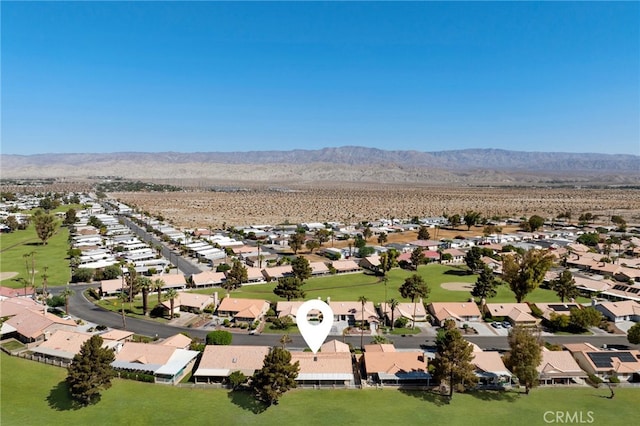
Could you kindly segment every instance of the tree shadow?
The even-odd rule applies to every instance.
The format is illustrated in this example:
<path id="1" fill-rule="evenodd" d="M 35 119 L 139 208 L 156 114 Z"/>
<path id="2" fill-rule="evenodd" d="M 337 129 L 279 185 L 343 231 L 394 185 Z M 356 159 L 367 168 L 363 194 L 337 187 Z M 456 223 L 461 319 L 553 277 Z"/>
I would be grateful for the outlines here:
<path id="1" fill-rule="evenodd" d="M 43 244 L 39 241 L 35 242 L 27 242 L 22 245 L 31 246 L 42 246 Z"/>
<path id="2" fill-rule="evenodd" d="M 472 274 L 471 273 L 470 271 L 456 270 L 451 269 L 444 272 L 444 275 L 464 276 L 468 276 Z"/>
<path id="3" fill-rule="evenodd" d="M 53 409 L 60 411 L 76 410 L 80 408 L 80 406 L 74 403 L 72 399 L 69 394 L 67 383 L 63 380 L 56 385 L 50 390 L 49 394 L 46 399 L 49 406 Z"/>
<path id="4" fill-rule="evenodd" d="M 250 392 L 246 391 L 230 391 L 228 394 L 228 398 L 230 402 L 243 409 L 251 412 L 254 414 L 260 414 L 267 410 L 267 406 L 256 400 Z"/>
<path id="5" fill-rule="evenodd" d="M 510 391 L 498 390 L 476 390 L 478 391 L 469 392 L 470 395 L 481 400 L 486 401 L 499 401 L 514 402 L 519 399 L 520 393 Z"/>
<path id="6" fill-rule="evenodd" d="M 404 394 L 410 396 L 417 398 L 423 401 L 431 403 L 437 406 L 444 406 L 450 403 L 448 396 L 439 393 L 435 391 L 429 390 L 422 390 L 406 389 L 400 388 L 399 391 Z"/>

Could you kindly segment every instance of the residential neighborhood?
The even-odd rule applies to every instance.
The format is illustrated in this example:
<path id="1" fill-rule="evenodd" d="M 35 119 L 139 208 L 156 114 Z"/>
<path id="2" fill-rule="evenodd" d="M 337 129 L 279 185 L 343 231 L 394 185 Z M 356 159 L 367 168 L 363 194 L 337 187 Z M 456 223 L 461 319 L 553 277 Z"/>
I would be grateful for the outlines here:
<path id="1" fill-rule="evenodd" d="M 451 282 L 441 284 L 451 291 L 467 291 L 466 301 L 440 301 L 426 294 L 411 301 L 322 298 L 335 314 L 329 336 L 319 353 L 304 352 L 305 347 L 291 348 L 291 362 L 300 366 L 296 381 L 299 387 L 357 388 L 386 386 L 428 388 L 435 386 L 432 362 L 437 355 L 432 346 L 422 344 L 412 348 L 394 346 L 394 326 L 427 340 L 436 338 L 449 322 L 465 336 L 506 337 L 514 326 L 534 330 L 543 340 L 556 332 L 557 318 L 594 307 L 609 330 L 591 326 L 586 330 L 592 334 L 625 333 L 640 320 L 640 253 L 635 249 L 640 241 L 635 235 L 608 230 L 615 242 L 587 247 L 580 242 L 580 236 L 596 232 L 590 228 L 552 225 L 535 232 L 517 232 L 438 240 L 411 240 L 401 244 L 354 245 L 350 239 L 363 239 L 364 227 L 306 223 L 297 228 L 264 225 L 227 230 L 178 229 L 121 203 L 99 203 L 90 198 L 82 198 L 85 209 L 77 211 L 69 241 L 71 282 L 90 286 L 95 303 L 120 304 L 121 310 L 113 309 L 115 317 L 122 311 L 122 328 L 106 327 L 47 306 L 42 289 L 1 287 L 2 342 L 16 341 L 19 350 L 8 350 L 11 354 L 59 366 L 69 365 L 82 346 L 95 333 L 116 356 L 111 366 L 123 377 L 175 385 L 186 379 L 198 385 L 230 386 L 229 375 L 236 370 L 250 377 L 259 369 L 271 346 L 257 345 L 201 346 L 200 340 L 181 332 L 167 338 L 152 337 L 143 342 L 126 329 L 125 305 L 139 302 L 140 294 L 131 293 L 133 281 L 144 279 L 151 318 L 169 318 L 169 324 L 186 325 L 204 333 L 223 329 L 239 336 L 263 334 L 286 319 L 293 325 L 303 300 L 273 300 L 272 294 L 262 299 L 234 295 L 234 288 L 270 288 L 299 273 L 292 259 L 305 258 L 307 279 L 319 281 L 341 276 L 375 277 L 387 292 L 384 258 L 396 252 L 396 266 L 409 271 L 439 266 L 462 275 L 471 252 L 478 253 L 479 262 L 497 279 L 503 278 L 503 256 L 513 256 L 513 251 L 548 250 L 555 261 L 540 283 L 549 289 L 564 271 L 571 271 L 576 293 L 566 301 L 532 302 L 491 302 L 491 298 L 472 298 L 472 284 Z M 540 385 L 586 386 L 589 376 L 625 383 L 640 383 L 640 353 L 636 350 L 615 350 L 586 343 L 569 343 L 553 350 L 543 346 L 538 372 Z M 510 389 L 519 383 L 503 362 L 504 350 L 486 350 L 471 342 L 478 389 Z M 348 242 L 339 247 L 323 247 L 302 257 L 288 252 L 297 233 L 312 242 L 319 229 L 326 229 Z M 400 223 L 381 221 L 367 224 L 370 234 L 405 232 Z M 447 226 L 447 219 L 426 218 L 416 226 L 436 232 L 435 226 Z M 246 273 L 235 285 L 234 263 Z M 320 312 L 310 311 L 307 319 L 318 322 Z M 344 343 L 346 337 L 359 339 L 367 344 Z"/>

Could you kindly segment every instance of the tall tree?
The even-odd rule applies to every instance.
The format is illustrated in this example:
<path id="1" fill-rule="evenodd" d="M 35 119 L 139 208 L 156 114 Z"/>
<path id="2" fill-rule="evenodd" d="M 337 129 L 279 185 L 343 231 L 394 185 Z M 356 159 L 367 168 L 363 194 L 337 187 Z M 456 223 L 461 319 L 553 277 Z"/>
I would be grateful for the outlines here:
<path id="1" fill-rule="evenodd" d="M 302 256 L 298 256 L 291 261 L 292 275 L 297 278 L 301 281 L 303 281 L 310 278 L 312 273 L 312 269 L 308 260 Z"/>
<path id="2" fill-rule="evenodd" d="M 162 289 L 166 283 L 160 278 L 156 278 L 158 279 L 153 280 L 152 286 L 153 290 L 157 292 L 157 303 L 159 306 L 162 302 Z"/>
<path id="3" fill-rule="evenodd" d="M 425 298 L 429 295 L 430 290 L 423 278 L 417 274 L 413 274 L 413 275 L 405 279 L 404 283 L 399 288 L 400 293 L 403 298 L 409 298 L 414 303 L 413 322 L 413 328 L 415 328 L 415 321 L 417 298 Z"/>
<path id="4" fill-rule="evenodd" d="M 96 403 L 100 400 L 102 390 L 108 389 L 111 385 L 111 380 L 114 376 L 114 371 L 111 365 L 115 358 L 114 352 L 110 349 L 103 347 L 103 339 L 98 335 L 94 335 L 82 345 L 79 353 L 75 355 L 72 362 L 68 368 L 68 375 L 66 379 L 70 394 L 74 401 L 81 406 L 85 406 Z"/>
<path id="5" fill-rule="evenodd" d="M 148 315 L 148 296 L 149 292 L 152 288 L 153 283 L 150 278 L 144 276 L 139 278 L 139 287 L 142 293 L 143 311 L 143 315 L 146 316 Z"/>
<path id="6" fill-rule="evenodd" d="M 380 262 L 380 270 L 383 276 L 385 276 L 387 272 L 397 265 L 397 258 L 399 254 L 396 250 L 392 249 L 382 253 L 379 258 Z"/>
<path id="7" fill-rule="evenodd" d="M 381 232 L 378 236 L 377 240 L 378 244 L 383 244 L 387 242 L 388 238 L 388 237 L 387 233 L 383 232 Z"/>
<path id="8" fill-rule="evenodd" d="M 470 230 L 470 227 L 476 225 L 478 222 L 481 216 L 479 212 L 471 211 L 473 210 L 467 210 L 462 218 L 467 226 L 467 230 Z"/>
<path id="9" fill-rule="evenodd" d="M 320 244 L 318 240 L 314 239 L 310 239 L 305 242 L 305 246 L 309 251 L 312 254 L 314 250 L 318 249 L 320 246 Z"/>
<path id="10" fill-rule="evenodd" d="M 69 313 L 69 299 L 74 293 L 74 291 L 69 288 L 69 285 L 65 286 L 67 287 L 59 294 L 64 298 L 65 304 L 65 313 L 68 317 Z"/>
<path id="11" fill-rule="evenodd" d="M 497 293 L 496 288 L 498 283 L 494 275 L 492 270 L 487 266 L 483 265 L 484 266 L 475 284 L 471 293 L 473 297 L 477 297 L 481 299 L 486 299 L 494 297 Z"/>
<path id="12" fill-rule="evenodd" d="M 393 330 L 395 325 L 394 323 L 395 321 L 395 310 L 399 304 L 401 302 L 393 298 L 388 302 L 388 307 L 390 308 L 391 312 L 391 330 Z"/>
<path id="13" fill-rule="evenodd" d="M 74 208 L 70 208 L 65 214 L 65 218 L 63 223 L 68 226 L 73 225 L 77 220 L 77 213 L 75 209 Z"/>
<path id="14" fill-rule="evenodd" d="M 635 323 L 628 331 L 627 338 L 630 344 L 640 344 L 640 323 Z"/>
<path id="15" fill-rule="evenodd" d="M 367 225 L 362 232 L 362 235 L 365 241 L 369 239 L 373 234 L 370 225 Z"/>
<path id="16" fill-rule="evenodd" d="M 467 252 L 464 259 L 465 263 L 471 272 L 472 273 L 476 273 L 482 270 L 485 264 L 482 261 L 482 250 L 480 247 L 474 246 Z"/>
<path id="17" fill-rule="evenodd" d="M 128 300 L 128 296 L 124 291 L 124 289 L 122 289 L 118 296 L 118 301 L 120 302 L 121 308 L 121 313 L 123 325 L 123 329 L 126 329 L 126 323 L 125 308 L 125 304 Z"/>
<path id="18" fill-rule="evenodd" d="M 529 394 L 530 389 L 537 386 L 539 374 L 537 368 L 542 360 L 542 348 L 539 335 L 532 329 L 520 326 L 516 326 L 510 330 L 508 339 L 510 350 L 505 356 L 504 361 L 505 365 L 516 375 L 521 385 L 524 385 L 526 394 Z"/>
<path id="19" fill-rule="evenodd" d="M 554 256 L 547 250 L 531 249 L 523 255 L 517 254 L 503 256 L 503 278 L 509 285 L 515 296 L 518 303 L 522 302 L 527 295 L 536 288 L 543 280 L 546 273 L 553 264 Z"/>
<path id="20" fill-rule="evenodd" d="M 241 287 L 242 284 L 248 282 L 248 274 L 247 269 L 238 259 L 234 259 L 232 266 L 226 273 L 226 280 L 220 285 L 228 292 Z"/>
<path id="21" fill-rule="evenodd" d="M 332 234 L 332 231 L 328 229 L 324 228 L 325 229 L 320 229 L 316 230 L 315 235 L 316 240 L 320 243 L 321 247 L 325 242 L 329 241 L 330 238 Z"/>
<path id="22" fill-rule="evenodd" d="M 173 288 L 169 288 L 166 293 L 165 296 L 168 301 L 169 299 L 170 305 L 170 319 L 173 319 L 174 311 L 175 300 L 178 296 L 178 292 L 174 289 Z"/>
<path id="23" fill-rule="evenodd" d="M 436 356 L 433 362 L 436 379 L 440 382 L 448 381 L 449 385 L 449 398 L 452 398 L 454 389 L 458 385 L 464 389 L 473 389 L 479 380 L 475 374 L 475 367 L 472 362 L 473 358 L 473 346 L 463 338 L 459 330 L 457 329 L 453 320 L 447 320 L 445 323 L 444 332 L 440 333 L 436 340 L 436 345 L 437 349 Z"/>
<path id="24" fill-rule="evenodd" d="M 540 216 L 536 215 L 532 215 L 528 220 L 530 230 L 533 232 L 543 227 L 544 223 L 544 218 Z"/>
<path id="25" fill-rule="evenodd" d="M 459 214 L 455 214 L 451 216 L 448 218 L 450 224 L 455 230 L 459 226 L 461 222 L 461 218 Z"/>
<path id="26" fill-rule="evenodd" d="M 577 297 L 579 295 L 579 291 L 575 285 L 575 280 L 571 272 L 566 268 L 558 277 L 557 279 L 551 281 L 551 288 L 560 298 L 562 303 L 564 303 L 565 299 L 569 299 Z"/>
<path id="27" fill-rule="evenodd" d="M 582 309 L 574 308 L 570 308 L 570 313 L 569 324 L 575 329 L 582 330 L 586 330 L 590 327 L 594 327 L 600 325 L 603 317 L 601 312 L 597 310 L 593 307 L 587 307 Z"/>
<path id="28" fill-rule="evenodd" d="M 365 320 L 364 322 L 365 309 L 365 305 L 368 301 L 366 297 L 365 296 L 361 296 L 357 299 L 361 304 L 361 322 L 360 327 L 361 333 L 361 343 L 360 347 L 362 351 L 363 349 L 363 342 L 364 328 Z"/>
<path id="29" fill-rule="evenodd" d="M 429 228 L 426 226 L 420 226 L 418 230 L 417 240 L 429 240 L 430 238 Z"/>
<path id="30" fill-rule="evenodd" d="M 288 302 L 292 299 L 301 298 L 305 298 L 305 293 L 302 289 L 303 282 L 298 278 L 294 276 L 288 277 L 282 277 L 278 279 L 278 283 L 273 291 L 278 297 L 286 298 Z"/>
<path id="31" fill-rule="evenodd" d="M 265 357 L 262 368 L 255 373 L 253 377 L 252 384 L 253 392 L 256 399 L 268 406 L 273 404 L 277 405 L 280 397 L 287 391 L 296 387 L 296 380 L 299 370 L 299 362 L 291 363 L 291 355 L 286 349 L 279 347 L 274 347 Z"/>
<path id="32" fill-rule="evenodd" d="M 294 252 L 295 256 L 297 253 L 304 245 L 305 241 L 305 233 L 303 232 L 295 232 L 289 239 L 289 245 Z"/>
<path id="33" fill-rule="evenodd" d="M 423 247 L 417 247 L 411 252 L 410 259 L 413 270 L 417 270 L 419 266 L 425 262 L 424 252 L 422 248 Z"/>

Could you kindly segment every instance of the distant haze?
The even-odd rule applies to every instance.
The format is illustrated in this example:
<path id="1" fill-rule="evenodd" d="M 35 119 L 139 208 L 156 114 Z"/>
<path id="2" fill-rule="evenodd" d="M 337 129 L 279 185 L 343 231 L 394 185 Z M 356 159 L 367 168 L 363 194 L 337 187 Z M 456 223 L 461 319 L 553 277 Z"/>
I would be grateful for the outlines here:
<path id="1" fill-rule="evenodd" d="M 409 151 L 390 151 L 371 148 L 350 146 L 315 150 L 183 153 L 175 152 L 147 153 L 71 154 L 1 155 L 2 178 L 64 177 L 69 178 L 85 178 L 91 176 L 114 176 L 133 179 L 200 179 L 209 180 L 275 182 L 302 181 L 365 182 L 472 183 L 564 182 L 596 182 L 619 184 L 640 184 L 640 156 L 584 153 L 525 152 L 490 149 L 477 149 L 431 152 Z"/>

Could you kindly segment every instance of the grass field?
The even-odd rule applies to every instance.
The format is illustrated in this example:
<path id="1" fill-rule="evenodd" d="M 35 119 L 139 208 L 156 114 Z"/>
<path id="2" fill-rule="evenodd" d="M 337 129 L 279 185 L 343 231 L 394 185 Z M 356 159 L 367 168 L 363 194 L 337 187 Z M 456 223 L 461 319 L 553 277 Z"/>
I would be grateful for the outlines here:
<path id="1" fill-rule="evenodd" d="M 319 297 L 325 300 L 328 296 L 334 301 L 352 301 L 364 296 L 375 304 L 383 302 L 385 298 L 385 285 L 375 276 L 362 273 L 355 273 L 314 278 L 307 280 L 303 287 L 306 293 L 305 300 L 314 299 Z M 471 296 L 469 292 L 448 290 L 441 287 L 441 283 L 452 282 L 474 283 L 478 275 L 468 275 L 461 269 L 439 264 L 431 264 L 419 267 L 417 273 L 423 277 L 429 286 L 430 293 L 426 301 L 451 302 L 461 302 L 468 301 Z M 273 302 L 284 300 L 272 293 L 277 283 L 270 283 L 244 286 L 237 290 L 232 291 L 231 296 L 241 298 L 264 299 Z M 415 272 L 396 268 L 388 273 L 388 280 L 386 291 L 387 300 L 393 298 L 402 301 L 409 301 L 402 298 L 398 290 L 406 278 Z M 525 302 L 556 302 L 560 300 L 552 290 L 537 288 L 526 297 Z M 489 299 L 488 302 L 516 302 L 515 297 L 506 284 L 498 286 L 496 297 Z M 142 316 L 142 307 L 141 296 L 137 296 L 134 300 L 131 311 L 129 311 L 129 303 L 125 303 L 125 310 L 133 316 Z M 115 312 L 120 312 L 120 303 L 117 299 L 99 300 L 100 306 Z M 192 292 L 209 295 L 217 291 L 220 297 L 224 296 L 225 290 L 221 288 L 209 288 Z M 149 297 L 149 304 L 150 310 L 157 302 L 156 296 L 152 293 Z M 577 298 L 578 302 L 583 303 L 590 302 L 585 298 Z"/>
<path id="2" fill-rule="evenodd" d="M 278 405 L 262 410 L 255 406 L 250 395 L 219 390 L 181 388 L 121 380 L 115 380 L 113 387 L 103 392 L 102 400 L 94 406 L 78 409 L 72 409 L 65 385 L 66 370 L 8 356 L 4 352 L 1 356 L 1 407 L 0 422 L 3 426 L 45 424 L 50 425 L 113 425 L 117 424 L 136 425 L 214 424 L 233 425 L 334 425 L 423 424 L 450 425 L 512 425 L 516 423 L 531 425 L 546 425 L 545 418 L 555 418 L 555 411 L 581 415 L 585 423 L 590 413 L 594 425 L 631 425 L 637 416 L 637 403 L 640 397 L 640 389 L 617 389 L 615 399 L 607 399 L 608 389 L 578 388 L 536 388 L 527 396 L 514 392 L 501 393 L 481 392 L 470 394 L 456 394 L 450 404 L 432 393 L 391 390 L 293 390 L 286 394 Z"/>
<path id="3" fill-rule="evenodd" d="M 313 278 L 306 281 L 304 288 L 306 295 L 305 299 L 321 298 L 325 300 L 328 296 L 333 300 L 356 300 L 362 295 L 376 304 L 385 301 L 385 285 L 375 276 L 362 273 L 357 273 Z M 442 288 L 440 284 L 448 282 L 476 283 L 477 275 L 469 275 L 462 269 L 440 264 L 431 264 L 419 267 L 417 273 L 422 276 L 430 288 L 430 293 L 426 301 L 453 302 L 463 302 L 469 299 L 471 293 L 463 291 L 453 291 Z M 230 294 L 234 297 L 264 299 L 271 301 L 277 301 L 282 300 L 273 293 L 276 283 L 244 286 Z M 398 289 L 403 284 L 404 280 L 415 272 L 395 268 L 388 273 L 388 282 L 386 286 L 386 300 L 393 298 L 403 301 Z M 525 301 L 534 302 L 555 302 L 560 300 L 553 291 L 539 288 L 528 295 Z M 515 297 L 506 284 L 498 286 L 497 296 L 487 302 L 516 302 Z M 212 294 L 211 289 L 197 291 L 206 294 Z M 588 302 L 588 299 L 582 298 L 578 302 Z M 217 290 L 224 293 L 222 289 Z"/>
<path id="4" fill-rule="evenodd" d="M 16 279 L 21 278 L 29 279 L 26 268 L 24 255 L 33 252 L 35 259 L 35 267 L 36 273 L 35 282 L 37 286 L 41 286 L 44 267 L 48 267 L 47 273 L 49 286 L 57 286 L 66 285 L 70 278 L 69 262 L 67 258 L 68 244 L 68 229 L 59 225 L 54 236 L 48 241 L 47 245 L 42 245 L 36 233 L 34 225 L 30 224 L 26 230 L 17 230 L 11 233 L 0 234 L 0 272 L 16 272 L 20 274 L 12 278 L 2 280 L 1 285 L 18 289 L 24 286 Z"/>

